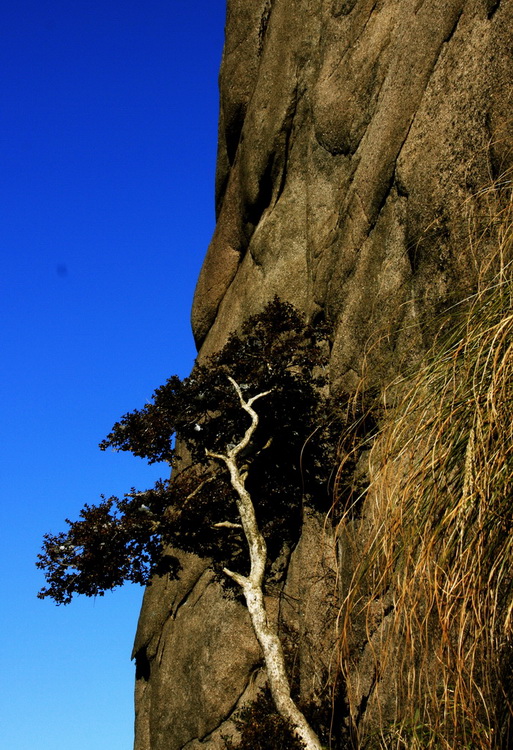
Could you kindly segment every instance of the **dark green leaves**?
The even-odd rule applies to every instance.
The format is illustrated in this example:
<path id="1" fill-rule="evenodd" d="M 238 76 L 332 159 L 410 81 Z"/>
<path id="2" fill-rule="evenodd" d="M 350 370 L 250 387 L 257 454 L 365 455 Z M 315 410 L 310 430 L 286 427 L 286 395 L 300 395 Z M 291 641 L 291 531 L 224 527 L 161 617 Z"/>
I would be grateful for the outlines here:
<path id="1" fill-rule="evenodd" d="M 166 502 L 166 486 L 160 483 L 156 489 L 145 493 L 131 493 L 121 500 L 117 498 L 102 499 L 97 506 L 85 505 L 81 511 L 79 520 L 73 522 L 67 519 L 68 531 L 55 535 L 45 534 L 42 554 L 38 555 L 37 567 L 45 571 L 47 586 L 37 595 L 41 598 L 50 597 L 58 604 L 65 604 L 70 602 L 74 594 L 84 594 L 88 596 L 103 596 L 104 592 L 120 585 L 126 581 L 142 584 L 146 582 L 152 566 L 162 556 L 161 531 L 163 506 Z"/>
<path id="2" fill-rule="evenodd" d="M 131 452 L 152 462 L 168 462 L 174 469 L 173 481 L 159 483 L 154 489 L 141 494 L 130 493 L 122 501 L 114 497 L 83 509 L 79 522 L 68 521 L 69 531 L 53 536 L 47 534 L 37 566 L 44 570 L 48 585 L 39 595 L 65 604 L 76 594 L 98 595 L 127 581 L 146 583 L 161 561 L 165 547 L 170 545 L 211 558 L 215 564 L 243 572 L 247 561 L 242 537 L 234 528 L 218 527 L 217 523 L 238 522 L 236 504 L 223 466 L 207 457 L 206 450 L 221 453 L 240 440 L 249 423 L 228 375 L 234 378 L 247 398 L 267 390 L 271 392 L 257 403 L 260 424 L 242 459 L 246 464 L 248 489 L 252 495 L 259 523 L 267 540 L 271 561 L 284 544 L 296 541 L 299 531 L 304 493 L 317 489 L 331 468 L 326 449 L 326 431 L 317 429 L 326 419 L 326 403 L 322 395 L 328 349 L 326 328 L 309 326 L 292 306 L 275 298 L 261 313 L 246 320 L 239 333 L 233 333 L 223 348 L 201 364 L 196 364 L 190 376 L 182 380 L 175 375 L 155 391 L 151 403 L 122 417 L 99 447 Z"/>

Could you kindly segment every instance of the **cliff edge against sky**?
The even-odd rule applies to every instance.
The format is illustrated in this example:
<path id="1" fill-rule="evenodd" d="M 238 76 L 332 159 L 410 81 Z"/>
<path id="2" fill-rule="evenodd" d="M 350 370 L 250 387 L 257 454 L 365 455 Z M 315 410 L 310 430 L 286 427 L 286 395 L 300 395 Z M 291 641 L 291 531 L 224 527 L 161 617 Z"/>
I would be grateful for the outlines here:
<path id="1" fill-rule="evenodd" d="M 513 88 L 513 1 L 507 0 L 228 0 L 225 45 L 220 77 L 221 100 L 216 187 L 217 225 L 199 278 L 191 317 L 201 359 L 222 347 L 229 333 L 276 295 L 298 307 L 311 321 L 329 320 L 334 330 L 330 362 L 334 391 L 352 393 L 362 385 L 380 387 L 419 361 L 435 336 L 438 314 L 473 291 L 490 250 L 486 242 L 474 245 L 468 242 L 469 220 L 477 193 L 513 166 L 510 131 Z M 137 661 L 136 750 L 221 750 L 234 708 L 262 682 L 260 655 L 244 608 L 236 601 L 226 599 L 204 560 L 185 555 L 180 580 L 157 579 L 146 591 L 134 651 Z M 320 517 L 309 515 L 301 539 L 285 566 L 283 617 L 299 635 L 302 695 L 315 700 L 321 696 L 336 638 L 336 615 L 353 562 L 329 536 Z M 361 708 L 352 718 L 355 722 L 377 721 L 364 645 L 355 669 L 353 704 Z M 366 533 L 356 525 L 352 534 Z"/>

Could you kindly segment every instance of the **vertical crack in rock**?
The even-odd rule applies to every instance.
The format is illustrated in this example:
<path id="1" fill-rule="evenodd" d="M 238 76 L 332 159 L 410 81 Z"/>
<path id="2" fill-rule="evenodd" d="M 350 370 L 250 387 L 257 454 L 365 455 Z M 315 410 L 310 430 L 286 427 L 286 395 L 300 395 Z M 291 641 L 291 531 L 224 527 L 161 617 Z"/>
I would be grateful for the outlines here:
<path id="1" fill-rule="evenodd" d="M 263 51 L 267 29 L 269 22 L 271 14 L 272 6 L 272 0 L 267 0 L 263 10 L 258 31 L 258 52 L 260 56 Z"/>
<path id="2" fill-rule="evenodd" d="M 277 186 L 274 204 L 278 202 L 284 190 L 288 167 L 294 121 L 298 105 L 298 84 L 297 81 L 292 94 L 291 101 L 287 109 L 282 127 L 282 133 L 284 134 L 283 151 L 281 173 L 277 181 Z"/>

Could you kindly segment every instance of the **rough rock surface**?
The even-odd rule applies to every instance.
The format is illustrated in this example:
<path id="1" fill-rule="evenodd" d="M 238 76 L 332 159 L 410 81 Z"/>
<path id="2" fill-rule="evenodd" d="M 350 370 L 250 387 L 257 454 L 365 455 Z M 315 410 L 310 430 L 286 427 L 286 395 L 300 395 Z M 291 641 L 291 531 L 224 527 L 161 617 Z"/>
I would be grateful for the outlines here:
<path id="1" fill-rule="evenodd" d="M 466 243 L 465 205 L 473 194 L 512 164 L 509 133 L 513 95 L 513 0 L 228 0 L 225 47 L 220 78 L 221 98 L 216 196 L 217 224 L 197 286 L 191 318 L 201 357 L 216 350 L 245 317 L 258 311 L 276 294 L 300 308 L 315 321 L 325 316 L 336 325 L 331 358 L 332 379 L 343 389 L 354 389 L 363 377 L 380 384 L 421 353 L 431 338 L 433 314 L 471 289 L 480 263 Z M 138 664 L 136 750 L 172 750 L 222 747 L 223 726 L 260 667 L 260 656 L 243 606 L 224 598 L 202 562 L 187 557 L 180 582 L 156 581 L 145 596 L 135 650 Z M 332 544 L 318 520 L 311 519 L 291 559 L 285 592 L 300 600 L 299 609 L 286 615 L 303 636 L 301 683 L 305 694 L 316 697 L 316 680 L 329 656 L 332 634 L 323 618 L 334 588 L 320 581 L 331 581 L 331 573 L 310 586 L 304 581 L 330 558 Z M 361 703 L 365 704 L 365 653 L 362 658 Z M 340 570 L 342 584 L 349 570 Z"/>

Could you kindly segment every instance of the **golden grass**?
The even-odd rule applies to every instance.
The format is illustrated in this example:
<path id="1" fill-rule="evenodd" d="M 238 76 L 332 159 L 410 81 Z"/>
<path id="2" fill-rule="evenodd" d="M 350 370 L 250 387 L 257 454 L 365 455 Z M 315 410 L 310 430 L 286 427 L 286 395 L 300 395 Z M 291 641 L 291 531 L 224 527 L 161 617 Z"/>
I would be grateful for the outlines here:
<path id="1" fill-rule="evenodd" d="M 366 491 L 362 516 L 355 521 L 354 510 L 362 499 L 357 497 L 344 513 L 338 529 L 340 545 L 353 560 L 353 576 L 344 585 L 344 600 L 340 615 L 340 660 L 347 682 L 351 713 L 360 733 L 367 734 L 367 745 L 385 748 L 428 748 L 492 750 L 509 747 L 513 740 L 513 388 L 513 193 L 508 176 L 478 197 L 491 211 L 471 226 L 469 253 L 478 257 L 483 244 L 494 240 L 494 253 L 488 264 L 481 263 L 478 291 L 453 311 L 450 334 L 437 341 L 417 374 L 401 383 L 402 398 L 388 413 L 369 453 L 370 488 Z M 368 695 L 367 712 L 374 712 L 366 730 L 361 695 Z M 357 684 L 363 673 L 374 675 L 367 686 Z"/>

